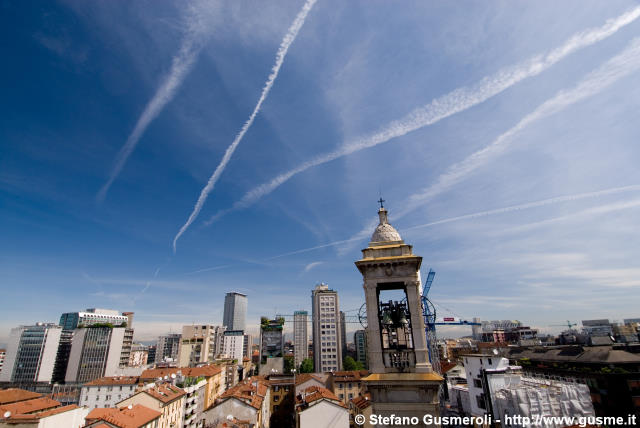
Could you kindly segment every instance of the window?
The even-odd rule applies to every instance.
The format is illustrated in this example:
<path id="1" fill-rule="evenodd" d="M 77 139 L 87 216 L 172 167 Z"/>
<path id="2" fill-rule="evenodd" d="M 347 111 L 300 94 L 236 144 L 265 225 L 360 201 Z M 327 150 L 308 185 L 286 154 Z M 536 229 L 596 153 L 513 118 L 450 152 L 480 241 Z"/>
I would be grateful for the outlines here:
<path id="1" fill-rule="evenodd" d="M 488 364 L 491 365 L 492 365 L 492 360 L 490 357 L 488 360 Z"/>
<path id="2" fill-rule="evenodd" d="M 474 386 L 478 388 L 482 388 L 482 383 L 481 379 L 480 379 L 474 378 L 476 379 L 473 379 Z"/>
<path id="3" fill-rule="evenodd" d="M 478 407 L 482 409 L 486 409 L 484 399 L 484 394 L 480 394 L 482 395 L 476 396 L 476 403 Z"/>

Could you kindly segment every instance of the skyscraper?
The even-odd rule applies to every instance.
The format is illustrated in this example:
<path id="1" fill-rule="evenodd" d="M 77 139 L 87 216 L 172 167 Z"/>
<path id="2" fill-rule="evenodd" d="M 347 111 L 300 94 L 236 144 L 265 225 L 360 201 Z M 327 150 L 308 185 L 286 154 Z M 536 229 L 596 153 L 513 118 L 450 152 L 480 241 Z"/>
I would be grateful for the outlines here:
<path id="1" fill-rule="evenodd" d="M 11 330 L 4 363 L 0 377 L 0 381 L 21 384 L 44 382 L 50 383 L 52 380 L 62 328 L 54 324 L 37 323 L 31 326 L 21 326 Z"/>
<path id="2" fill-rule="evenodd" d="M 308 311 L 294 311 L 294 364 L 297 369 L 304 359 L 308 358 Z"/>
<path id="3" fill-rule="evenodd" d="M 327 284 L 321 283 L 316 286 L 312 293 L 312 304 L 314 364 L 315 371 L 320 372 L 325 372 L 342 370 L 342 351 L 339 303 L 338 295 L 336 291 L 329 289 Z"/>
<path id="4" fill-rule="evenodd" d="M 225 297 L 223 320 L 223 325 L 227 327 L 227 330 L 239 330 L 244 331 L 245 329 L 247 308 L 247 296 L 243 294 L 235 292 L 228 292 Z"/>

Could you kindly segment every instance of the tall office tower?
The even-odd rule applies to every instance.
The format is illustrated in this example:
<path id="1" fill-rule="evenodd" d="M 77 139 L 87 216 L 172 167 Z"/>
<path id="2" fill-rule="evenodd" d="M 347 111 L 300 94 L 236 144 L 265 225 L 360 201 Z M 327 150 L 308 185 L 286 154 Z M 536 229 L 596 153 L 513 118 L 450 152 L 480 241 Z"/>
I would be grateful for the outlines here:
<path id="1" fill-rule="evenodd" d="M 58 325 L 47 323 L 39 323 L 31 326 L 21 326 L 11 330 L 2 371 L 0 377 L 0 382 L 11 382 L 17 384 L 27 384 L 39 382 L 49 383 L 52 381 L 58 348 L 62 329 Z"/>
<path id="2" fill-rule="evenodd" d="M 357 330 L 354 334 L 354 340 L 356 351 L 356 360 L 362 363 L 364 368 L 368 368 L 367 355 L 367 347 L 366 330 Z"/>
<path id="3" fill-rule="evenodd" d="M 341 350 L 342 348 L 341 358 L 343 361 L 346 356 L 347 352 L 346 331 L 346 322 L 345 313 L 341 311 L 340 312 L 340 321 L 341 343 Z"/>
<path id="4" fill-rule="evenodd" d="M 116 310 L 112 310 L 95 308 L 90 308 L 85 311 L 65 313 L 61 314 L 59 325 L 65 330 L 73 330 L 79 327 L 97 324 L 109 323 L 117 327 L 126 325 L 128 328 L 132 328 L 133 312 L 128 312 L 120 313 Z"/>
<path id="5" fill-rule="evenodd" d="M 325 372 L 342 370 L 342 346 L 339 309 L 339 301 L 337 292 L 333 290 L 329 289 L 328 285 L 321 283 L 316 286 L 312 293 L 312 304 L 314 364 L 314 368 L 316 372 Z"/>
<path id="6" fill-rule="evenodd" d="M 308 352 L 308 311 L 294 311 L 294 362 L 295 368 L 298 368 L 304 359 L 308 358 L 309 353 Z"/>
<path id="7" fill-rule="evenodd" d="M 237 360 L 241 365 L 244 356 L 243 352 L 244 346 L 244 336 L 243 331 L 239 330 L 226 330 L 223 335 L 223 350 L 222 354 L 232 359 Z"/>
<path id="8" fill-rule="evenodd" d="M 77 329 L 74 333 L 72 340 L 65 378 L 65 383 L 85 383 L 101 377 L 116 375 L 118 367 L 125 367 L 128 363 L 130 353 L 132 330 L 124 327 L 90 326 L 89 327 Z M 126 364 L 121 364 L 126 357 Z"/>
<path id="9" fill-rule="evenodd" d="M 200 363 L 205 363 L 214 360 L 218 355 L 223 353 L 223 334 L 226 329 L 224 326 L 202 325 L 183 326 L 178 358 L 178 364 L 182 367 L 193 367 Z"/>
<path id="10" fill-rule="evenodd" d="M 243 294 L 235 292 L 228 292 L 225 297 L 223 320 L 223 325 L 226 326 L 227 330 L 245 330 L 247 307 L 247 296 Z"/>
<path id="11" fill-rule="evenodd" d="M 178 333 L 170 334 L 159 337 L 156 348 L 154 362 L 172 361 L 177 361 L 182 335 Z"/>

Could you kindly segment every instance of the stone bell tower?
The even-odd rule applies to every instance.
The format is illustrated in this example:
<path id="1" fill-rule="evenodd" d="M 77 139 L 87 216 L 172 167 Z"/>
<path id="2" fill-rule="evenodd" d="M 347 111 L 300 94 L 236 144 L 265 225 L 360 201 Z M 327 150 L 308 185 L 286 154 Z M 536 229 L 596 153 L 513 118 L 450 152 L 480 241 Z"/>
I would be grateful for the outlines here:
<path id="1" fill-rule="evenodd" d="M 432 368 L 429 361 L 421 302 L 421 288 L 420 269 L 422 257 L 413 254 L 411 245 L 405 244 L 397 230 L 389 223 L 386 209 L 380 199 L 379 223 L 372 236 L 368 247 L 362 250 L 362 259 L 354 262 L 362 275 L 366 302 L 367 325 L 366 329 L 370 375 L 364 380 L 372 396 L 373 414 L 418 417 L 421 421 L 425 414 L 439 415 L 438 389 L 443 380 Z M 394 300 L 383 301 L 380 294 L 405 297 Z M 391 294 L 384 292 L 393 290 Z"/>

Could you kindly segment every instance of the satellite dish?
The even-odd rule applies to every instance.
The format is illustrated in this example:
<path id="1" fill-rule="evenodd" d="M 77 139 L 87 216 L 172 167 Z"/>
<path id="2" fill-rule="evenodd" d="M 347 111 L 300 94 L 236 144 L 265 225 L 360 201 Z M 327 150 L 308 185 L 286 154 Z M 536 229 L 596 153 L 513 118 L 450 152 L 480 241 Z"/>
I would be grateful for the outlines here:
<path id="1" fill-rule="evenodd" d="M 494 348 L 492 351 L 494 355 L 498 355 L 499 354 L 498 350 Z"/>
<path id="2" fill-rule="evenodd" d="M 232 421 L 234 419 L 233 415 L 229 414 L 226 419 L 230 421 Z"/>
<path id="3" fill-rule="evenodd" d="M 11 412 L 10 411 L 6 411 L 4 414 L 4 417 L 5 419 L 10 417 L 11 416 Z"/>
<path id="4" fill-rule="evenodd" d="M 165 380 L 168 380 L 168 376 L 166 374 L 164 377 Z"/>
<path id="5" fill-rule="evenodd" d="M 171 376 L 172 379 L 175 379 L 176 378 L 176 374 L 172 373 Z"/>
<path id="6" fill-rule="evenodd" d="M 131 404 L 129 404 L 127 408 L 130 410 L 134 409 L 133 408 L 133 405 Z"/>

